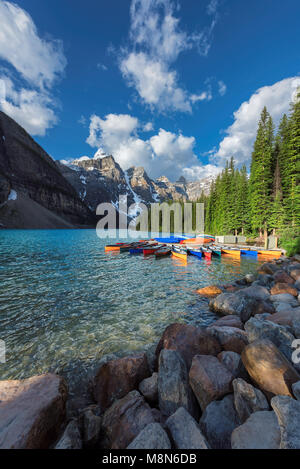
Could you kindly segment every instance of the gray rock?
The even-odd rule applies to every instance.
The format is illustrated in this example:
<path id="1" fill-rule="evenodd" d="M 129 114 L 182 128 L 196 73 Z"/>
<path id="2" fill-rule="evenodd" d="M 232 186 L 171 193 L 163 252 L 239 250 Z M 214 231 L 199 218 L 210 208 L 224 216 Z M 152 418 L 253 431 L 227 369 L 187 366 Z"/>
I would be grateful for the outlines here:
<path id="1" fill-rule="evenodd" d="M 155 343 L 150 346 L 147 349 L 145 353 L 146 353 L 147 360 L 148 362 L 149 368 L 151 372 L 152 373 L 156 371 L 157 371 L 157 361 L 156 352 L 157 344 Z"/>
<path id="2" fill-rule="evenodd" d="M 262 339 L 267 339 L 271 340 L 286 357 L 287 359 L 291 361 L 291 357 L 293 350 L 291 346 L 295 338 L 290 332 L 288 332 L 285 326 L 281 326 L 270 321 L 264 321 L 257 318 L 251 318 L 245 325 L 245 329 L 248 335 L 249 342 L 251 343 L 257 340 Z"/>
<path id="3" fill-rule="evenodd" d="M 300 401 L 300 381 L 297 382 L 292 385 L 292 389 L 293 393 L 296 398 L 296 399 Z"/>
<path id="4" fill-rule="evenodd" d="M 247 333 L 239 328 L 224 326 L 220 327 L 213 325 L 206 329 L 218 340 L 221 345 L 222 349 L 226 351 L 232 351 L 240 354 L 244 348 L 248 343 Z"/>
<path id="5" fill-rule="evenodd" d="M 231 438 L 231 443 L 232 449 L 279 449 L 280 445 L 280 430 L 275 412 L 269 411 L 260 411 L 252 414 L 251 415 L 244 424 L 236 428 L 233 432 Z"/>
<path id="6" fill-rule="evenodd" d="M 270 287 L 273 282 L 273 276 L 268 274 L 260 274 L 257 276 L 257 280 L 255 282 L 256 285 L 260 285 L 268 288 L 269 287 Z"/>
<path id="7" fill-rule="evenodd" d="M 92 447 L 96 446 L 97 442 L 98 442 L 100 437 L 101 427 L 102 420 L 100 416 L 95 415 L 91 409 L 88 409 L 83 412 L 82 417 L 83 437 L 84 447 Z"/>
<path id="8" fill-rule="evenodd" d="M 139 390 L 148 402 L 152 404 L 156 404 L 158 401 L 158 373 L 153 373 L 151 377 L 144 379 L 139 385 Z"/>
<path id="9" fill-rule="evenodd" d="M 241 423 L 236 412 L 233 401 L 233 395 L 229 395 L 218 401 L 214 401 L 209 404 L 202 415 L 199 423 L 200 427 L 210 446 L 214 449 L 231 449 L 231 435 L 234 429 Z"/>
<path id="10" fill-rule="evenodd" d="M 300 402 L 295 400 L 288 396 L 275 396 L 271 401 L 271 405 L 275 412 L 279 423 L 281 435 L 280 449 L 300 449 Z"/>
<path id="11" fill-rule="evenodd" d="M 239 378 L 233 381 L 234 397 L 234 405 L 240 420 L 243 423 L 248 419 L 251 414 L 258 411 L 269 410 L 269 405 L 267 399 L 261 391 L 250 384 Z"/>
<path id="12" fill-rule="evenodd" d="M 67 426 L 61 438 L 57 444 L 56 443 L 55 449 L 81 449 L 82 447 L 82 442 L 80 433 L 77 422 L 76 420 L 72 420 Z"/>
<path id="13" fill-rule="evenodd" d="M 208 445 L 197 423 L 185 409 L 181 407 L 171 416 L 170 416 L 166 422 L 166 425 L 170 431 L 176 448 L 179 449 L 208 449 Z"/>
<path id="14" fill-rule="evenodd" d="M 245 279 L 248 284 L 250 284 L 254 282 L 255 280 L 255 276 L 252 274 L 246 274 Z"/>
<path id="15" fill-rule="evenodd" d="M 217 297 L 211 300 L 209 304 L 210 309 L 217 313 L 225 316 L 228 315 L 238 315 L 243 322 L 247 321 L 251 316 L 257 312 L 258 306 L 258 300 L 255 299 L 243 294 L 243 290 L 235 293 L 223 293 Z"/>
<path id="16" fill-rule="evenodd" d="M 158 394 L 159 408 L 164 415 L 169 416 L 173 414 L 178 408 L 183 407 L 187 409 L 193 416 L 198 417 L 198 407 L 189 385 L 188 370 L 185 362 L 180 353 L 173 350 L 163 349 L 160 354 L 159 359 L 158 386 Z"/>
<path id="17" fill-rule="evenodd" d="M 216 357 L 204 355 L 196 355 L 193 360 L 189 375 L 191 385 L 202 411 L 204 411 L 208 404 L 212 401 L 219 399 L 232 392 L 232 384 L 233 376 L 231 373 Z"/>
<path id="18" fill-rule="evenodd" d="M 127 448 L 132 450 L 143 449 L 171 449 L 171 445 L 168 437 L 165 431 L 159 423 L 149 423 L 130 444 Z"/>
<path id="19" fill-rule="evenodd" d="M 248 375 L 244 366 L 242 362 L 241 357 L 238 353 L 229 351 L 223 351 L 217 357 L 222 364 L 226 366 L 226 367 L 232 374 L 234 378 L 243 377 L 244 379 L 248 377 Z"/>
<path id="20" fill-rule="evenodd" d="M 300 320 L 297 318 L 296 318 L 292 320 L 292 326 L 291 324 L 292 331 L 294 336 L 298 339 L 300 338 Z"/>
<path id="21" fill-rule="evenodd" d="M 292 306 L 298 306 L 298 302 L 297 301 L 293 295 L 286 293 L 280 293 L 282 294 L 271 295 L 270 297 L 270 301 L 274 303 L 286 303 Z"/>
<path id="22" fill-rule="evenodd" d="M 242 291 L 243 294 L 248 296 L 252 298 L 255 298 L 259 300 L 268 300 L 270 296 L 270 295 L 269 291 L 265 287 L 257 285 L 253 286 L 251 286 L 244 289 Z"/>

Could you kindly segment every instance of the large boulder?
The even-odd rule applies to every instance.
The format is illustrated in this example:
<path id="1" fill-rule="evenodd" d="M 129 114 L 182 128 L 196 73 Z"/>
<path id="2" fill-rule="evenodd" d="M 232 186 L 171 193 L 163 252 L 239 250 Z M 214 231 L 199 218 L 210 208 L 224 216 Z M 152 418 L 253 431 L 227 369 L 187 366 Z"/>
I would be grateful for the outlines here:
<path id="1" fill-rule="evenodd" d="M 282 326 L 290 326 L 293 330 L 293 322 L 296 321 L 300 321 L 300 308 L 293 308 L 285 307 L 280 311 L 273 314 L 266 318 L 268 322 L 269 321 Z"/>
<path id="2" fill-rule="evenodd" d="M 220 327 L 213 325 L 207 329 L 220 343 L 223 350 L 228 351 L 232 351 L 240 354 L 244 348 L 248 343 L 247 333 L 240 329 L 233 327 L 228 327 L 226 326 Z"/>
<path id="3" fill-rule="evenodd" d="M 246 322 L 250 317 L 258 312 L 259 301 L 256 299 L 243 294 L 243 290 L 235 293 L 223 293 L 210 301 L 209 306 L 212 311 L 223 316 L 230 315 L 235 315 L 239 316 L 242 322 Z"/>
<path id="4" fill-rule="evenodd" d="M 271 411 L 259 411 L 252 414 L 251 415 L 244 424 L 236 428 L 233 432 L 231 438 L 231 443 L 232 449 L 279 449 L 280 445 L 280 430 L 275 413 Z"/>
<path id="5" fill-rule="evenodd" d="M 291 387 L 293 383 L 299 381 L 300 377 L 295 369 L 286 358 L 274 344 L 274 343 L 267 339 L 257 340 L 246 346 L 241 355 L 244 366 L 252 379 L 263 392 L 268 395 L 291 395 Z"/>
<path id="6" fill-rule="evenodd" d="M 288 293 L 283 293 L 279 294 L 275 294 L 270 296 L 270 301 L 273 303 L 285 303 L 295 307 L 299 306 L 298 305 L 297 299 L 292 295 Z"/>
<path id="7" fill-rule="evenodd" d="M 243 423 L 248 419 L 251 414 L 258 411 L 269 410 L 269 405 L 267 399 L 261 391 L 250 384 L 246 382 L 243 379 L 239 378 L 233 381 L 234 397 L 234 405 L 240 420 Z"/>
<path id="8" fill-rule="evenodd" d="M 230 372 L 215 356 L 196 355 L 193 360 L 189 375 L 190 380 L 190 384 L 198 401 L 202 411 L 204 411 L 208 404 L 212 401 L 221 398 L 232 391 L 232 384 L 233 376 Z"/>
<path id="9" fill-rule="evenodd" d="M 300 268 L 295 268 L 291 270 L 290 271 L 289 273 L 292 278 L 293 278 L 295 282 L 298 282 L 300 279 Z"/>
<path id="10" fill-rule="evenodd" d="M 208 449 L 208 445 L 197 423 L 186 410 L 185 408 L 181 407 L 174 414 L 170 416 L 166 422 L 166 425 L 170 432 L 171 433 L 174 444 L 177 449 Z"/>
<path id="11" fill-rule="evenodd" d="M 191 326 L 186 324 L 174 323 L 166 328 L 156 350 L 157 359 L 162 349 L 176 350 L 181 353 L 189 369 L 191 365 L 193 357 L 198 354 L 205 355 L 216 355 L 221 352 L 221 347 L 217 340 L 213 337 L 203 328 Z"/>
<path id="12" fill-rule="evenodd" d="M 171 449 L 170 441 L 166 432 L 159 423 L 149 423 L 129 445 L 127 449 L 135 450 L 148 449 L 146 450 L 153 449 Z"/>
<path id="13" fill-rule="evenodd" d="M 243 330 L 244 326 L 242 322 L 239 317 L 240 316 L 234 315 L 227 315 L 229 316 L 224 316 L 215 321 L 212 325 L 213 326 L 222 327 L 224 326 L 237 328 Z"/>
<path id="14" fill-rule="evenodd" d="M 281 435 L 280 449 L 300 449 L 300 402 L 295 400 L 288 396 L 275 396 L 271 402 L 272 407 L 276 414 L 279 423 Z"/>
<path id="15" fill-rule="evenodd" d="M 209 298 L 210 297 L 215 297 L 222 293 L 222 291 L 219 287 L 212 285 L 213 286 L 208 286 L 197 290 L 197 293 L 202 296 L 205 297 Z"/>
<path id="16" fill-rule="evenodd" d="M 150 376 L 150 372 L 147 359 L 146 354 L 139 354 L 109 361 L 101 365 L 95 377 L 94 384 L 94 398 L 103 410 L 107 409 L 114 401 L 123 397 L 133 390 L 136 389 L 141 381 Z"/>
<path id="17" fill-rule="evenodd" d="M 109 449 L 125 449 L 138 435 L 147 425 L 155 421 L 150 408 L 138 391 L 132 391 L 121 399 L 114 402 L 110 408 L 104 413 L 102 421 L 102 428 L 104 432 L 104 446 Z"/>
<path id="18" fill-rule="evenodd" d="M 160 411 L 165 415 L 169 416 L 175 412 L 178 408 L 183 407 L 187 409 L 196 419 L 199 413 L 198 405 L 190 387 L 187 367 L 185 362 L 178 351 L 165 349 L 161 351 L 159 359 L 158 386 L 158 398 Z"/>
<path id="19" fill-rule="evenodd" d="M 275 282 L 278 283 L 282 284 L 283 283 L 291 285 L 294 284 L 294 279 L 292 279 L 284 270 L 280 270 L 276 272 L 275 271 L 274 278 L 273 276 Z"/>
<path id="20" fill-rule="evenodd" d="M 245 295 L 255 299 L 264 301 L 269 299 L 270 295 L 270 293 L 268 289 L 262 286 L 256 285 L 254 286 L 250 286 L 246 288 L 243 289 L 242 292 Z"/>
<path id="21" fill-rule="evenodd" d="M 273 263 L 269 262 L 262 264 L 258 269 L 258 273 L 262 274 L 266 274 L 273 275 L 276 271 L 280 270 L 280 267 Z"/>
<path id="22" fill-rule="evenodd" d="M 242 377 L 246 379 L 248 375 L 242 362 L 241 357 L 238 353 L 230 351 L 222 351 L 217 357 L 222 364 L 230 371 L 234 378 Z"/>
<path id="23" fill-rule="evenodd" d="M 276 324 L 270 321 L 264 321 L 256 317 L 250 319 L 245 325 L 245 331 L 247 332 L 248 338 L 250 343 L 262 339 L 268 339 L 274 343 L 278 348 L 286 357 L 290 361 L 293 351 L 292 344 L 295 338 L 291 333 L 287 331 L 286 327 Z"/>
<path id="24" fill-rule="evenodd" d="M 28 379 L 22 380 L 16 380 L 0 381 L 0 449 L 39 449 L 47 448 L 57 439 L 60 429 L 65 417 L 65 405 L 67 397 L 67 387 L 65 381 L 60 377 L 54 374 L 46 374 L 38 376 L 34 376 Z"/>
<path id="25" fill-rule="evenodd" d="M 235 409 L 232 395 L 228 395 L 219 401 L 213 401 L 208 405 L 202 415 L 199 423 L 200 427 L 210 446 L 214 449 L 231 449 L 231 435 L 234 429 L 241 424 Z"/>
<path id="26" fill-rule="evenodd" d="M 158 402 L 158 373 L 154 372 L 151 377 L 145 379 L 140 383 L 139 388 L 140 393 L 143 395 L 148 402 L 154 405 Z"/>
<path id="27" fill-rule="evenodd" d="M 271 295 L 285 294 L 289 294 L 295 297 L 299 296 L 298 295 L 298 290 L 291 285 L 286 283 L 276 283 L 271 289 Z"/>
<path id="28" fill-rule="evenodd" d="M 77 421 L 75 420 L 71 420 L 67 426 L 62 436 L 57 444 L 56 443 L 55 449 L 60 449 L 64 450 L 71 449 L 69 450 L 78 449 L 82 449 L 82 443 L 81 436 Z"/>

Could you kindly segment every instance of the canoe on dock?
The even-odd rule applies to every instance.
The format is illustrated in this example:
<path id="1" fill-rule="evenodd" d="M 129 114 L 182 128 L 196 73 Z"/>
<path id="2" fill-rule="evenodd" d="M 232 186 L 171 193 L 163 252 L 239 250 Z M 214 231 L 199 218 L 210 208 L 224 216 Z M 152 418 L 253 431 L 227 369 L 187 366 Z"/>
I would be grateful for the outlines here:
<path id="1" fill-rule="evenodd" d="M 241 254 L 241 251 L 237 249 L 222 249 L 222 254 L 227 255 L 238 258 L 240 258 Z"/>
<path id="2" fill-rule="evenodd" d="M 156 249 L 155 256 L 157 259 L 160 258 L 165 257 L 171 255 L 171 249 L 166 248 L 162 248 L 157 250 Z"/>
<path id="3" fill-rule="evenodd" d="M 188 253 L 191 255 L 192 255 L 201 259 L 203 255 L 202 250 L 200 249 L 188 249 Z"/>
<path id="4" fill-rule="evenodd" d="M 173 246 L 172 251 L 172 256 L 173 256 L 182 260 L 187 261 L 187 250 L 183 249 L 177 248 Z"/>
<path id="5" fill-rule="evenodd" d="M 194 238 L 191 238 L 180 241 L 180 244 L 206 244 L 215 242 L 215 237 L 214 237 L 210 235 L 200 235 Z"/>
<path id="6" fill-rule="evenodd" d="M 212 255 L 216 257 L 221 257 L 222 251 L 220 250 L 222 249 L 217 247 L 211 246 L 210 247 L 211 252 L 212 250 Z"/>
<path id="7" fill-rule="evenodd" d="M 274 258 L 280 258 L 282 253 L 281 252 L 280 250 L 258 250 L 258 255 L 271 257 Z"/>
<path id="8" fill-rule="evenodd" d="M 212 251 L 208 248 L 202 248 L 202 251 L 205 258 L 210 260 L 211 258 L 212 260 Z"/>

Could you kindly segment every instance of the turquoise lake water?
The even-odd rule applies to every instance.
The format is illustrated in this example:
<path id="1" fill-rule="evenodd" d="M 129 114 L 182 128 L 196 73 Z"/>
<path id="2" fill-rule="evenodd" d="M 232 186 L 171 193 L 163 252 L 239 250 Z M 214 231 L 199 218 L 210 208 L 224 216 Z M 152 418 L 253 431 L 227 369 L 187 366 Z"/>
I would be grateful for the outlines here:
<path id="1" fill-rule="evenodd" d="M 208 309 L 206 300 L 200 300 L 194 289 L 211 284 L 225 284 L 257 269 L 257 260 L 245 257 L 241 261 L 227 258 L 207 260 L 189 257 L 187 265 L 171 257 L 157 260 L 153 257 L 131 256 L 127 253 L 104 253 L 104 246 L 113 241 L 99 239 L 94 230 L 9 231 L 1 230 L 0 237 L 0 337 L 6 343 L 6 364 L 0 364 L 1 379 L 23 378 L 49 371 L 58 371 L 70 376 L 83 367 L 88 367 L 107 353 L 123 354 L 135 350 L 139 350 L 158 340 L 166 325 L 176 321 L 185 321 L 203 326 L 210 323 L 216 318 Z"/>

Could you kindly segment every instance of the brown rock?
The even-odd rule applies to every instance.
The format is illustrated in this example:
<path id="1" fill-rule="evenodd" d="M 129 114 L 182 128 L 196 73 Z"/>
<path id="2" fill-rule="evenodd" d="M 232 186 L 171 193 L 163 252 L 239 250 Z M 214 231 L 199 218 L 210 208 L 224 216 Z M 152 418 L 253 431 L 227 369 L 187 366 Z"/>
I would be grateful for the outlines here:
<path id="1" fill-rule="evenodd" d="M 257 340 L 246 346 L 242 353 L 242 361 L 247 371 L 253 380 L 261 390 L 270 395 L 287 395 L 291 396 L 291 388 L 293 383 L 299 381 L 300 376 L 290 363 L 274 344 L 269 339 L 263 339 L 261 340 Z"/>
<path id="2" fill-rule="evenodd" d="M 266 274 L 273 275 L 279 268 L 274 264 L 270 262 L 262 264 L 259 268 L 258 271 L 259 274 Z"/>
<path id="3" fill-rule="evenodd" d="M 225 288 L 226 292 L 232 293 L 238 291 L 240 288 L 236 286 L 230 285 L 226 287 Z"/>
<path id="4" fill-rule="evenodd" d="M 296 282 L 300 280 L 300 269 L 294 269 L 290 271 L 290 275 L 295 281 Z"/>
<path id="5" fill-rule="evenodd" d="M 281 270 L 276 272 L 275 272 L 274 276 L 273 276 L 276 283 L 279 283 L 294 284 L 294 281 L 285 271 Z"/>
<path id="6" fill-rule="evenodd" d="M 190 367 L 194 356 L 198 354 L 205 355 L 216 355 L 221 352 L 221 347 L 218 341 L 203 328 L 191 326 L 186 324 L 174 323 L 166 328 L 156 350 L 156 354 L 158 359 L 161 350 L 166 349 L 179 351 L 186 362 L 188 370 Z"/>
<path id="7" fill-rule="evenodd" d="M 234 327 L 230 327 L 226 326 L 220 327 L 213 325 L 207 329 L 212 335 L 214 337 L 218 340 L 221 345 L 222 349 L 226 351 L 232 351 L 240 354 L 244 348 L 248 343 L 247 333 L 240 329 Z"/>
<path id="8" fill-rule="evenodd" d="M 276 283 L 271 289 L 271 295 L 284 294 L 290 294 L 293 296 L 297 297 L 298 295 L 298 290 L 292 286 L 286 283 Z"/>
<path id="9" fill-rule="evenodd" d="M 133 390 L 136 389 L 141 381 L 150 376 L 150 372 L 147 361 L 146 354 L 139 354 L 119 359 L 109 361 L 100 367 L 96 375 L 94 383 L 94 396 L 96 401 L 105 411 L 114 401 L 123 397 Z"/>
<path id="10" fill-rule="evenodd" d="M 229 316 L 225 316 L 219 319 L 212 324 L 212 326 L 222 327 L 225 326 L 237 328 L 243 330 L 244 327 L 242 322 L 239 317 L 240 316 L 231 315 L 227 315 Z"/>
<path id="11" fill-rule="evenodd" d="M 108 448 L 115 449 L 125 449 L 147 425 L 155 421 L 150 408 L 138 391 L 132 391 L 120 400 L 115 401 L 113 405 L 103 414 L 102 427 L 104 431 L 106 440 L 104 445 Z"/>
<path id="12" fill-rule="evenodd" d="M 285 311 L 281 311 L 270 316 L 265 319 L 280 325 L 287 326 L 291 326 L 292 328 L 293 321 L 296 320 L 300 321 L 300 312 L 294 310 L 297 308 L 288 308 L 288 305 Z"/>
<path id="13" fill-rule="evenodd" d="M 222 291 L 219 287 L 212 285 L 213 286 L 208 286 L 197 290 L 197 293 L 205 297 L 214 297 L 222 293 Z"/>
<path id="14" fill-rule="evenodd" d="M 64 379 L 54 374 L 46 374 L 23 380 L 16 380 L 0 381 L 0 449 L 42 449 L 47 448 L 57 439 L 59 431 L 65 417 L 65 404 L 67 396 L 67 388 Z"/>
<path id="15" fill-rule="evenodd" d="M 196 355 L 193 360 L 189 375 L 190 380 L 190 384 L 198 401 L 202 411 L 204 411 L 208 404 L 213 401 L 221 398 L 232 391 L 232 382 L 234 378 L 228 369 L 223 365 L 219 361 L 215 356 Z"/>

